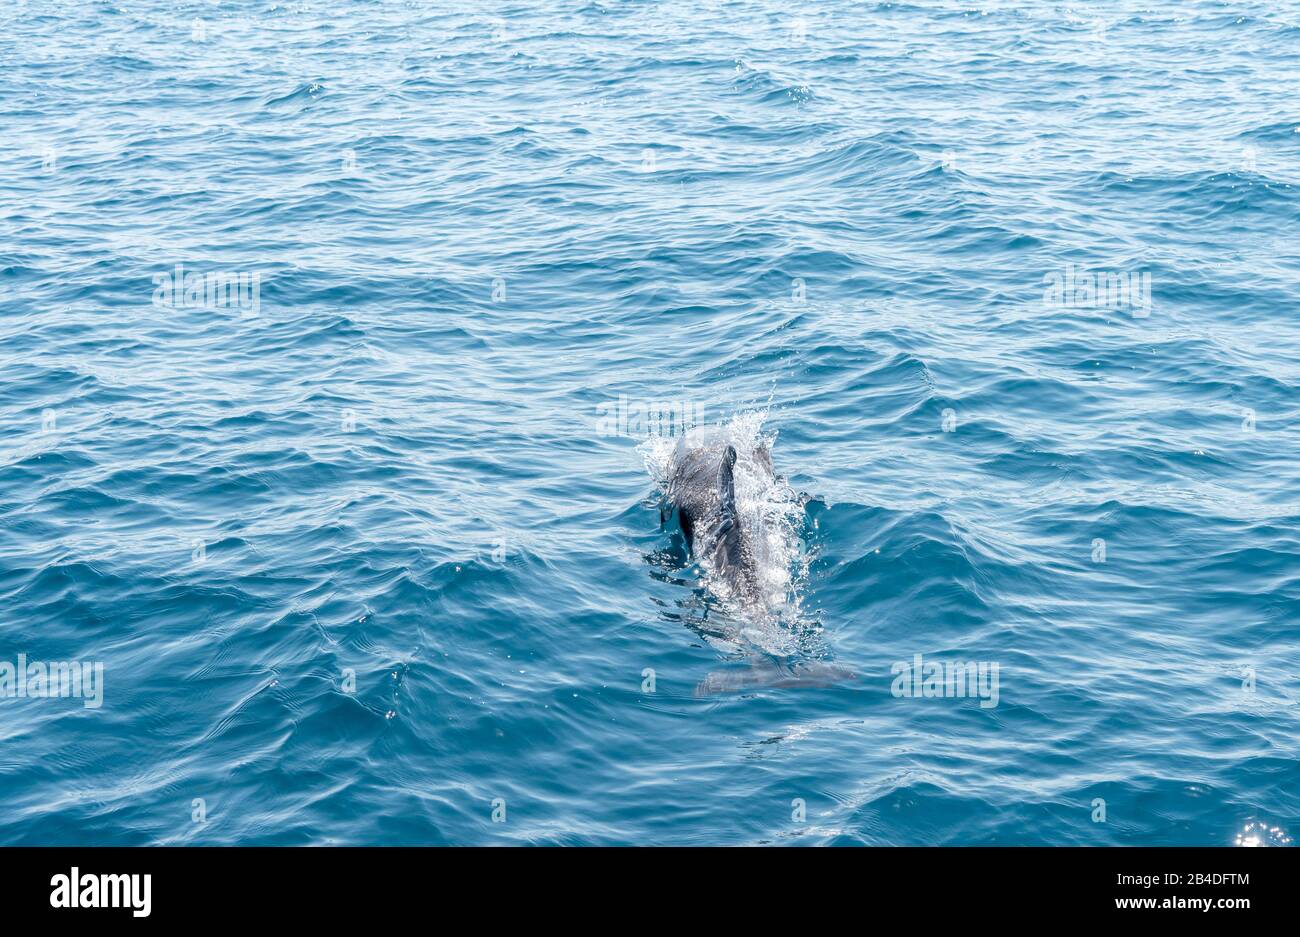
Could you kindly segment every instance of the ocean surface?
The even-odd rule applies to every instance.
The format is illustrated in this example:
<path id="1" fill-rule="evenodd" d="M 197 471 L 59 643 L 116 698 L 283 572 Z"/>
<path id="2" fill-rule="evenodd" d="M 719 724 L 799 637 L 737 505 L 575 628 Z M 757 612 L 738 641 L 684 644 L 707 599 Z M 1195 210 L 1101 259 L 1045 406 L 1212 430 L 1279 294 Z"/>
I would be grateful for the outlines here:
<path id="1" fill-rule="evenodd" d="M 738 2 L 216 2 L 8 0 L 0 20 L 0 665 L 0 844 L 1289 844 L 1300 825 L 1300 3 Z M 659 481 L 690 424 L 733 440 L 768 440 L 779 484 L 744 493 L 747 511 L 783 525 L 762 562 L 777 610 L 756 623 L 718 596 L 660 511 Z M 82 694 L 41 695 L 32 674 L 84 663 Z"/>

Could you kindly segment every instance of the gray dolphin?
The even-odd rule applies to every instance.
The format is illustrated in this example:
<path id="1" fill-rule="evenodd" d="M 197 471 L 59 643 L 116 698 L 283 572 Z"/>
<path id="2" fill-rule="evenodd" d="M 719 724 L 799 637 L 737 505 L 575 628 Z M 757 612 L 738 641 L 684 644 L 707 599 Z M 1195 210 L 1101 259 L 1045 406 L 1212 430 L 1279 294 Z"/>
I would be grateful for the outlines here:
<path id="1" fill-rule="evenodd" d="M 764 615 L 768 610 L 760 580 L 756 542 L 769 533 L 754 526 L 765 523 L 757 513 L 740 511 L 736 505 L 735 474 L 737 462 L 744 457 L 746 472 L 756 475 L 761 487 L 777 483 L 769 450 L 762 442 L 740 454 L 733 445 L 715 440 L 694 441 L 680 440 L 670 467 L 660 519 L 662 525 L 675 513 L 692 554 L 705 562 L 711 576 L 726 583 L 727 596 L 740 605 L 742 615 Z M 695 689 L 697 697 L 739 692 L 761 687 L 827 687 L 856 677 L 853 671 L 829 662 L 775 658 L 766 652 L 757 655 L 747 654 L 747 666 L 730 667 L 708 674 Z"/>
<path id="2" fill-rule="evenodd" d="M 763 687 L 778 688 L 831 687 L 854 679 L 858 675 L 850 669 L 831 662 L 821 661 L 783 661 L 774 659 L 750 658 L 747 667 L 731 667 L 710 672 L 696 687 L 694 693 L 696 697 L 714 696 L 726 693 L 737 693 Z"/>
<path id="3" fill-rule="evenodd" d="M 713 574 L 726 581 L 736 597 L 750 601 L 757 601 L 761 596 L 752 539 L 758 532 L 747 531 L 736 505 L 734 470 L 738 456 L 734 445 L 688 447 L 683 443 L 675 455 L 666 493 L 667 507 L 661 510 L 661 523 L 666 522 L 671 512 L 675 511 L 692 553 L 698 558 L 709 557 Z M 765 447 L 759 446 L 751 453 L 755 468 L 773 478 L 770 455 Z"/>

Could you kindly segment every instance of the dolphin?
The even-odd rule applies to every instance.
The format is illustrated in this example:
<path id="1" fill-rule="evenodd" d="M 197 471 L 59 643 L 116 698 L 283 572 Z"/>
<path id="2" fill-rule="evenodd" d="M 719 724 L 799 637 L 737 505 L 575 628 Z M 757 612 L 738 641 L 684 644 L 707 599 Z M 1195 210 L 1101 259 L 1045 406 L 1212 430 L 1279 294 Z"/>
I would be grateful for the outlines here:
<path id="1" fill-rule="evenodd" d="M 853 679 L 858 675 L 850 669 L 831 662 L 821 661 L 787 661 L 751 657 L 747 667 L 736 667 L 721 669 L 711 672 L 697 684 L 693 694 L 697 697 L 713 696 L 728 693 L 738 693 L 750 689 L 762 688 L 831 687 Z"/>
<path id="2" fill-rule="evenodd" d="M 712 573 L 726 583 L 732 596 L 748 603 L 761 601 L 761 594 L 753 538 L 761 532 L 747 530 L 736 504 L 734 472 L 738 457 L 735 447 L 729 443 L 723 448 L 706 445 L 690 447 L 683 440 L 675 453 L 666 492 L 666 506 L 661 509 L 661 526 L 675 512 L 693 556 L 707 560 Z M 770 455 L 765 446 L 759 445 L 750 453 L 754 468 L 774 480 Z"/>
<path id="3" fill-rule="evenodd" d="M 762 514 L 738 509 L 736 494 L 737 463 L 761 489 L 767 489 L 782 481 L 775 474 L 768 446 L 761 441 L 738 452 L 735 445 L 707 438 L 680 439 L 670 464 L 660 510 L 661 527 L 675 514 L 692 555 L 705 567 L 715 585 L 723 582 L 724 597 L 732 601 L 742 619 L 771 618 L 772 609 L 761 580 L 759 565 L 761 543 L 771 535 Z M 695 688 L 696 697 L 741 692 L 762 687 L 827 687 L 855 678 L 854 671 L 827 661 L 788 659 L 752 647 L 746 654 L 746 665 L 732 666 L 708 674 Z"/>

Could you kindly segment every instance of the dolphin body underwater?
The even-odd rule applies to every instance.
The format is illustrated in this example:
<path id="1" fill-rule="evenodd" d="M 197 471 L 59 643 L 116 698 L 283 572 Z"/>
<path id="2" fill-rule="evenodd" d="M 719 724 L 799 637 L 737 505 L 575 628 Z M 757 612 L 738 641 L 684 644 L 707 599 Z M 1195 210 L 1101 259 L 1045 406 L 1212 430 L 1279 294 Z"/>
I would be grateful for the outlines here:
<path id="1" fill-rule="evenodd" d="M 760 488 L 767 490 L 783 482 L 775 474 L 768 444 L 761 441 L 738 452 L 734 444 L 717 439 L 691 440 L 680 438 L 670 463 L 660 508 L 661 529 L 675 514 L 693 558 L 705 568 L 711 586 L 742 619 L 771 617 L 773 596 L 768 595 L 760 565 L 762 546 L 772 534 L 762 511 L 743 511 L 737 502 L 736 473 L 738 461 Z M 711 673 L 695 688 L 696 697 L 760 687 L 829 686 L 854 677 L 855 673 L 839 665 L 815 660 L 794 661 L 768 653 L 748 654 L 748 668 L 729 668 Z"/>

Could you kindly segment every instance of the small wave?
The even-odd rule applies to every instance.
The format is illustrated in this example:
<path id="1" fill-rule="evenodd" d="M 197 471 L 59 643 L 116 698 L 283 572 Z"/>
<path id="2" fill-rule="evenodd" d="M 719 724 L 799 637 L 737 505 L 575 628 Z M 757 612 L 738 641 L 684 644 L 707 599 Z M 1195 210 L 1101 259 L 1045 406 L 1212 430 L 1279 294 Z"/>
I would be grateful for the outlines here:
<path id="1" fill-rule="evenodd" d="M 267 99 L 263 103 L 264 108 L 282 108 L 288 105 L 311 103 L 323 96 L 326 92 L 326 86 L 320 81 L 303 82 L 293 90 L 285 94 Z"/>

